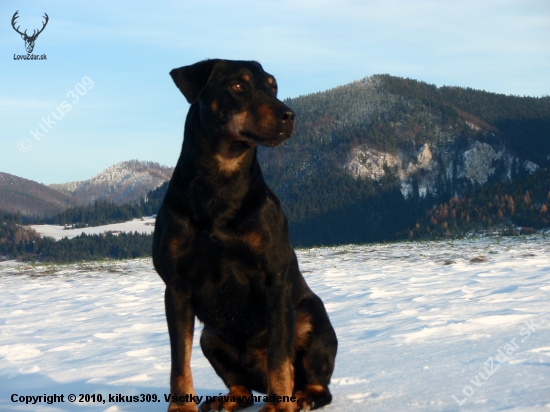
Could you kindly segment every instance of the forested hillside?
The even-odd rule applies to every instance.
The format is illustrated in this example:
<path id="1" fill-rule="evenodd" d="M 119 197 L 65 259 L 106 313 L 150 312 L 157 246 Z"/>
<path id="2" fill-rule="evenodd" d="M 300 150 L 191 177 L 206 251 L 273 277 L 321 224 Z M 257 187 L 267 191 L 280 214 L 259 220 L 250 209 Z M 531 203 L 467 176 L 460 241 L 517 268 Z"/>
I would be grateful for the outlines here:
<path id="1" fill-rule="evenodd" d="M 454 197 L 442 204 L 435 206 L 424 215 L 419 218 L 408 234 L 409 239 L 422 238 L 460 237 L 470 232 L 490 232 L 506 234 L 532 233 L 539 229 L 548 228 L 550 224 L 550 172 L 547 168 L 522 178 L 486 185 L 470 192 L 461 197 Z M 399 237 L 406 237 L 407 233 L 402 233 Z"/>
<path id="2" fill-rule="evenodd" d="M 394 238 L 396 233 L 410 227 L 433 206 L 464 195 L 484 185 L 520 178 L 549 165 L 550 143 L 550 97 L 539 98 L 508 96 L 457 87 L 438 87 L 421 82 L 384 75 L 377 75 L 326 91 L 287 100 L 287 104 L 296 112 L 297 123 L 295 135 L 281 148 L 259 148 L 259 156 L 266 178 L 282 201 L 289 219 L 294 243 L 303 245 L 377 241 Z"/>
<path id="3" fill-rule="evenodd" d="M 0 211 L 12 213 L 18 213 L 24 216 L 44 217 L 55 213 L 66 208 L 70 205 L 70 199 L 65 195 L 42 184 L 26 179 L 9 174 L 0 172 Z"/>
<path id="4" fill-rule="evenodd" d="M 479 124 L 481 128 L 490 131 L 498 137 L 502 138 L 510 150 L 520 158 L 536 163 L 541 167 L 550 167 L 550 97 L 537 98 L 525 96 L 524 97 L 490 93 L 469 88 L 451 87 L 445 87 L 437 88 L 422 82 L 385 75 L 380 77 L 386 89 L 392 93 L 398 94 L 415 100 L 420 103 L 433 108 L 439 106 L 440 113 L 448 113 L 452 117 Z"/>
<path id="5" fill-rule="evenodd" d="M 258 155 L 266 179 L 281 200 L 288 219 L 293 245 L 302 246 L 359 243 L 409 238 L 462 235 L 472 230 L 485 229 L 513 232 L 517 226 L 537 229 L 549 227 L 550 157 L 550 97 L 537 98 L 502 95 L 458 87 L 438 87 L 417 81 L 384 75 L 376 75 L 334 89 L 285 100 L 296 113 L 297 124 L 294 136 L 279 148 L 258 147 Z M 86 258 L 131 256 L 150 253 L 150 236 L 133 234 L 121 236 L 89 236 L 54 244 L 20 228 L 17 216 L 4 215 L 1 228 L 0 254 L 35 259 L 65 260 Z M 41 222 L 78 227 L 118 222 L 156 213 L 162 201 L 167 183 L 148 193 L 142 201 L 118 205 L 106 200 L 43 217 Z M 115 166 L 113 173 L 131 182 L 131 174 L 121 173 Z M 102 181 L 112 182 L 109 173 Z"/>

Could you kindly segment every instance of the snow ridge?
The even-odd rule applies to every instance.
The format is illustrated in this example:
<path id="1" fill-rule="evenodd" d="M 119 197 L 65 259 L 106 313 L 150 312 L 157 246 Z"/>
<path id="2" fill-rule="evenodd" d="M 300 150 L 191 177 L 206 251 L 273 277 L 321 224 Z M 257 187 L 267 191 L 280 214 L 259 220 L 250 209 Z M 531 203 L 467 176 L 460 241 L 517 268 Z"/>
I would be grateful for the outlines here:
<path id="1" fill-rule="evenodd" d="M 49 185 L 50 187 L 68 195 L 75 204 L 82 205 L 92 203 L 96 200 L 109 200 L 119 204 L 129 203 L 138 201 L 146 195 L 148 191 L 156 188 L 171 178 L 173 168 L 162 166 L 157 163 L 148 161 L 132 160 L 118 163 L 109 167 L 88 180 Z"/>

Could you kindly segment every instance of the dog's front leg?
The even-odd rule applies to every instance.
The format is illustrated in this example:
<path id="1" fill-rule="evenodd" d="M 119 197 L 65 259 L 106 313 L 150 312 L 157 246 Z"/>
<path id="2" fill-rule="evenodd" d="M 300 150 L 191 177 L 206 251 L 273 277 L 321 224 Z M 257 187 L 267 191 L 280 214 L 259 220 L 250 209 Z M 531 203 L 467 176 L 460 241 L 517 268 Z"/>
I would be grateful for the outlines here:
<path id="1" fill-rule="evenodd" d="M 191 304 L 190 293 L 180 286 L 172 285 L 168 284 L 165 293 L 165 306 L 171 349 L 170 402 L 168 409 L 169 412 L 196 412 L 198 409 L 196 404 L 193 400 L 196 395 L 193 384 L 191 368 L 190 363 L 194 329 L 194 312 Z"/>
<path id="2" fill-rule="evenodd" d="M 294 309 L 288 292 L 286 283 L 276 278 L 267 290 L 267 299 L 269 311 L 268 320 L 268 349 L 267 368 L 268 396 L 287 397 L 285 401 L 268 402 L 260 412 L 289 412 L 299 410 L 298 405 L 287 400 L 292 396 L 294 385 L 294 326 L 295 318 Z"/>

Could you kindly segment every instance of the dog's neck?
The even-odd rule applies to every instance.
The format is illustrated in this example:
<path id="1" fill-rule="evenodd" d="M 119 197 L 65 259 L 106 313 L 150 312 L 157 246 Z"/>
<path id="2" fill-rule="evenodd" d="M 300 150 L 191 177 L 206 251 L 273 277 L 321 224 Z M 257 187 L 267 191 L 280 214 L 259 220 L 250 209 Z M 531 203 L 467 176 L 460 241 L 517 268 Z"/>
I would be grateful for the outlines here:
<path id="1" fill-rule="evenodd" d="M 191 135 L 186 133 L 182 149 L 185 156 L 181 155 L 179 161 L 181 177 L 196 178 L 215 181 L 217 185 L 225 186 L 237 181 L 242 184 L 255 175 L 257 164 L 257 145 L 247 142 L 233 140 L 229 137 L 222 135 L 208 140 L 198 132 Z"/>
<path id="2" fill-rule="evenodd" d="M 183 145 L 180 161 L 185 161 L 185 168 L 182 172 L 194 178 L 199 177 L 206 179 L 214 179 L 218 185 L 231 185 L 232 181 L 238 180 L 242 185 L 243 180 L 252 176 L 256 161 L 256 145 L 250 141 L 239 140 L 219 127 L 210 130 L 204 124 L 198 104 L 193 104 L 190 109 L 186 121 Z"/>
<path id="3" fill-rule="evenodd" d="M 214 131 L 204 129 L 203 123 L 196 108 L 192 106 L 187 117 L 182 152 L 173 174 L 170 185 L 175 188 L 173 197 L 171 201 L 174 208 L 178 209 L 182 205 L 189 205 L 188 216 L 198 224 L 222 229 L 243 211 L 245 205 L 257 202 L 265 196 L 268 190 L 257 159 L 257 146 L 247 142 L 240 142 L 223 135 L 223 130 Z"/>
<path id="4" fill-rule="evenodd" d="M 197 219 L 211 221 L 214 226 L 222 226 L 236 215 L 246 202 L 246 198 L 257 198 L 265 193 L 265 185 L 256 154 L 258 148 L 254 145 L 246 145 L 240 142 L 232 142 L 223 136 L 213 137 L 200 129 L 186 124 L 182 153 L 174 171 L 171 183 L 178 187 L 178 197 L 186 198 L 185 204 L 193 205 L 194 214 Z"/>

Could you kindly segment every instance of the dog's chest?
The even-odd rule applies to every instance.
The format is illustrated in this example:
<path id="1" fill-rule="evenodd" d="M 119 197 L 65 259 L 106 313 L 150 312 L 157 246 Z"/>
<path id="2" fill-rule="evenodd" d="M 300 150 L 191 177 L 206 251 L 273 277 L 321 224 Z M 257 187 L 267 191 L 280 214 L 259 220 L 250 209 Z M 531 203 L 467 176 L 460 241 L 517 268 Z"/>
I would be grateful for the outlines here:
<path id="1" fill-rule="evenodd" d="M 261 291 L 244 275 L 237 276 L 232 274 L 214 274 L 193 288 L 193 304 L 197 318 L 206 325 L 218 331 L 222 331 L 226 334 L 235 334 L 251 336 L 256 333 L 265 326 L 267 310 L 265 294 Z"/>

